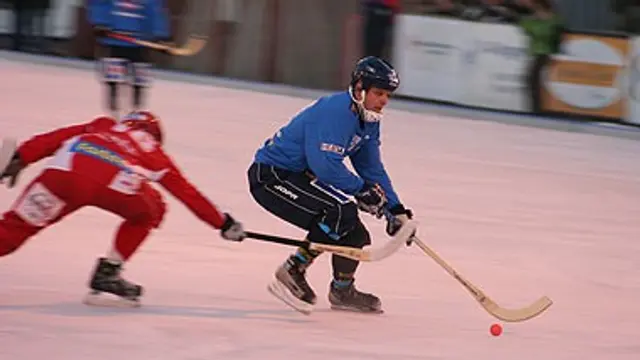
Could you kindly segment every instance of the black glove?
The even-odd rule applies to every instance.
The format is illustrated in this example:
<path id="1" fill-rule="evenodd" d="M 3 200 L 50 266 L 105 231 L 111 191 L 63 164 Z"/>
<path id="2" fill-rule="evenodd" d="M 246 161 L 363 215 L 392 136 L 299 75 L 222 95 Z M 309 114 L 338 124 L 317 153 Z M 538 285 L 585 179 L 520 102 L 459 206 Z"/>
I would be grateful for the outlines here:
<path id="1" fill-rule="evenodd" d="M 413 213 L 410 209 L 406 209 L 402 204 L 398 204 L 394 206 L 388 211 L 393 215 L 393 218 L 387 219 L 386 231 L 390 236 L 394 236 L 403 225 L 411 219 L 413 218 Z M 415 232 L 407 241 L 407 245 L 411 245 L 412 237 L 416 235 Z"/>
<path id="2" fill-rule="evenodd" d="M 225 221 L 220 229 L 221 233 L 221 237 L 227 240 L 241 242 L 246 236 L 244 229 L 241 223 L 237 222 L 229 213 L 225 213 Z"/>
<path id="3" fill-rule="evenodd" d="M 176 48 L 176 44 L 171 35 L 164 37 L 157 37 L 153 40 L 162 45 L 167 46 L 167 48 L 162 50 L 159 50 L 160 52 L 166 54 L 171 55 L 172 48 Z"/>
<path id="4" fill-rule="evenodd" d="M 100 38 L 103 37 L 107 37 L 111 30 L 109 27 L 102 25 L 96 25 L 94 26 L 93 27 L 93 32 L 95 36 L 96 37 Z"/>
<path id="5" fill-rule="evenodd" d="M 383 190 L 379 184 L 369 183 L 365 183 L 362 189 L 354 196 L 356 200 L 358 208 L 362 211 L 372 214 L 379 218 L 382 216 L 384 207 L 387 203 L 387 199 Z"/>
<path id="6" fill-rule="evenodd" d="M 155 41 L 168 44 L 175 44 L 175 40 L 172 34 L 170 34 L 166 36 L 159 36 L 154 38 Z"/>
<path id="7" fill-rule="evenodd" d="M 26 166 L 21 159 L 18 153 L 19 152 L 15 152 L 10 162 L 2 172 L 0 175 L 0 183 L 4 183 L 4 178 L 9 178 L 8 188 L 12 188 L 16 184 L 18 177 L 20 173 Z"/>

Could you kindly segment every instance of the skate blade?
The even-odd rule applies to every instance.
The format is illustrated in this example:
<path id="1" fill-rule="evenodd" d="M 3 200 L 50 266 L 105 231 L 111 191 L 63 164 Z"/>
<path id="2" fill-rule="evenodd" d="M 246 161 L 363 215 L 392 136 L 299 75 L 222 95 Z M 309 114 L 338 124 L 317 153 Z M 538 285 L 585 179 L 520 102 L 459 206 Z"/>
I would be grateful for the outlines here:
<path id="1" fill-rule="evenodd" d="M 139 299 L 129 299 L 110 294 L 99 292 L 91 291 L 84 297 L 83 302 L 85 305 L 101 307 L 128 308 L 136 308 L 141 306 Z"/>
<path id="2" fill-rule="evenodd" d="M 292 295 L 286 287 L 281 284 L 276 280 L 268 285 L 268 291 L 277 298 L 295 310 L 306 315 L 310 315 L 313 308 L 312 305 L 300 300 Z"/>
<path id="3" fill-rule="evenodd" d="M 383 314 L 385 310 L 379 309 L 363 308 L 359 308 L 350 306 L 338 305 L 331 305 L 331 309 L 334 310 L 347 312 L 351 312 L 369 314 Z"/>

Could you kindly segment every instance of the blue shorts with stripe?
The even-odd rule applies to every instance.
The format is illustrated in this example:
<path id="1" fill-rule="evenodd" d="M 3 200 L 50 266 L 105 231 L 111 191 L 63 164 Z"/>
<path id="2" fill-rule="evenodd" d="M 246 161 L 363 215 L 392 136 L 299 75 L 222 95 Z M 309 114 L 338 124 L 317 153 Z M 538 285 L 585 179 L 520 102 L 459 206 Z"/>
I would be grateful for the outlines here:
<path id="1" fill-rule="evenodd" d="M 347 195 L 335 188 L 319 181 L 305 172 L 293 172 L 260 163 L 253 163 L 248 171 L 248 177 L 251 194 L 258 203 L 269 212 L 293 225 L 309 231 L 315 228 L 321 228 L 328 238 L 337 242 L 360 224 L 357 206 Z"/>

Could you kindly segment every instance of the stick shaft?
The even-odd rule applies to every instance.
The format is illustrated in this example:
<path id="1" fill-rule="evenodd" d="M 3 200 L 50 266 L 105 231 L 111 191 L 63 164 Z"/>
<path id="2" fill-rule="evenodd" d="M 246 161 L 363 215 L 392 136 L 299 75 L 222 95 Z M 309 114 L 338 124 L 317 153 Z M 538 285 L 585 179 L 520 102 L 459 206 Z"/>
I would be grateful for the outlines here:
<path id="1" fill-rule="evenodd" d="M 309 247 L 309 242 L 302 241 L 283 237 L 272 235 L 254 232 L 247 231 L 246 233 L 247 237 L 257 240 L 282 244 L 285 245 L 297 246 L 302 247 L 308 249 Z"/>

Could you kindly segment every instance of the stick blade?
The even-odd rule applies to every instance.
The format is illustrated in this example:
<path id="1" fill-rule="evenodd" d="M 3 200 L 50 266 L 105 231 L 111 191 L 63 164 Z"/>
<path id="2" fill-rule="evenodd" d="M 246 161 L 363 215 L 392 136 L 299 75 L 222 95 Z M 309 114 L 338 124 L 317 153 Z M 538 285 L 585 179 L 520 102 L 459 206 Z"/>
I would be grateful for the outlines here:
<path id="1" fill-rule="evenodd" d="M 528 320 L 541 314 L 549 308 L 554 303 L 548 296 L 543 296 L 531 304 L 529 306 L 517 309 L 508 309 L 500 306 L 492 300 L 488 298 L 479 303 L 485 308 L 485 310 L 495 317 L 506 322 L 520 322 Z"/>
<path id="2" fill-rule="evenodd" d="M 373 248 L 367 251 L 368 257 L 367 261 L 379 261 L 390 256 L 399 250 L 416 232 L 418 227 L 418 223 L 410 219 L 394 236 L 381 247 L 377 248 Z"/>
<path id="3" fill-rule="evenodd" d="M 12 138 L 3 138 L 0 147 L 0 173 L 3 173 L 9 164 L 16 150 L 17 146 L 17 141 Z"/>
<path id="4" fill-rule="evenodd" d="M 370 262 L 383 260 L 398 251 L 417 230 L 418 223 L 410 219 L 389 241 L 380 246 L 369 246 L 363 249 L 345 246 L 330 245 L 319 243 L 312 243 L 309 249 L 322 252 L 327 251 L 348 258 L 359 261 Z"/>
<path id="5" fill-rule="evenodd" d="M 183 56 L 190 56 L 194 55 L 202 50 L 206 44 L 208 38 L 201 36 L 191 36 L 183 47 L 177 48 L 172 48 L 168 50 L 172 55 Z"/>

